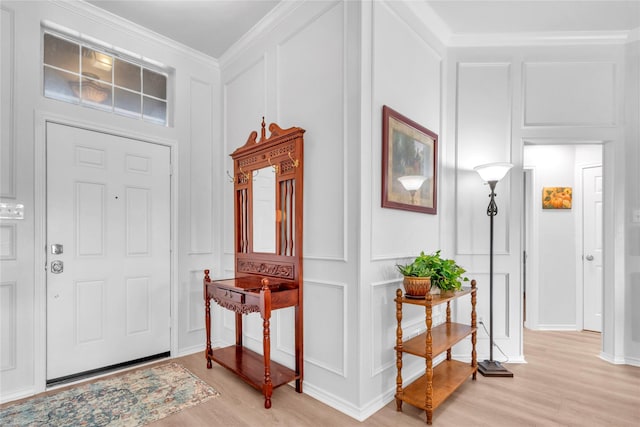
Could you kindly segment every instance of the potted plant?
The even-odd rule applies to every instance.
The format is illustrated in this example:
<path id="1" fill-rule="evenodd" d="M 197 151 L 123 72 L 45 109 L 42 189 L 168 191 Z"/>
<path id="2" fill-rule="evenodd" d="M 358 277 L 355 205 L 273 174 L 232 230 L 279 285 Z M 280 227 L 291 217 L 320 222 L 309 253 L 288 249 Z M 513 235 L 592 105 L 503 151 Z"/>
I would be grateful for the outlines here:
<path id="1" fill-rule="evenodd" d="M 425 254 L 423 250 L 417 258 L 411 263 L 403 265 L 395 265 L 404 277 L 403 283 L 407 296 L 412 297 L 423 297 L 429 292 L 432 285 L 440 289 L 440 293 L 443 295 L 454 292 L 461 289 L 463 281 L 468 281 L 468 278 L 463 276 L 466 270 L 459 266 L 454 260 L 444 259 L 440 256 L 440 250 L 430 254 Z"/>

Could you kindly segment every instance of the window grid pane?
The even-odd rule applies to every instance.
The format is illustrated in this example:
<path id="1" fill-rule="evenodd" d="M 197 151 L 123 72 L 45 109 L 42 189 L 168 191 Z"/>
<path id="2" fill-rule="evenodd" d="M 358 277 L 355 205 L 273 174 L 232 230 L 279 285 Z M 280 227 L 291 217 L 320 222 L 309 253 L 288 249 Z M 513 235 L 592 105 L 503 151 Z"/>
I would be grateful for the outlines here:
<path id="1" fill-rule="evenodd" d="M 141 94 L 139 93 L 116 87 L 114 90 L 114 112 L 130 117 L 141 118 Z"/>
<path id="2" fill-rule="evenodd" d="M 114 75 L 114 84 L 117 86 L 139 92 L 141 92 L 141 79 L 142 71 L 141 67 L 118 59 L 115 60 Z"/>
<path id="3" fill-rule="evenodd" d="M 49 98 L 90 107 L 162 125 L 167 125 L 167 76 L 93 48 L 45 32 L 43 36 L 44 51 L 43 60 L 43 78 L 44 96 Z"/>
<path id="4" fill-rule="evenodd" d="M 143 72 L 143 93 L 158 99 L 166 100 L 166 76 L 154 72 L 150 70 L 144 69 Z"/>

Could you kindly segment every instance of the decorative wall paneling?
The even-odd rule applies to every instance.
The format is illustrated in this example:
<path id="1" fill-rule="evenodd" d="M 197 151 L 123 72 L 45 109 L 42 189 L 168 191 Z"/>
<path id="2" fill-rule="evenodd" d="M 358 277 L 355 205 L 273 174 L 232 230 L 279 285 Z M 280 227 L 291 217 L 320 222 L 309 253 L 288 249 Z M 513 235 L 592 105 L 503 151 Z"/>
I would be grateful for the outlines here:
<path id="1" fill-rule="evenodd" d="M 213 102 L 219 83 L 219 71 L 216 61 L 106 13 L 85 2 L 38 2 L 2 1 L 2 97 L 2 140 L 0 158 L 2 197 L 10 196 L 20 201 L 35 200 L 35 204 L 25 203 L 25 220 L 16 222 L 16 260 L 2 260 L 2 282 L 16 282 L 15 297 L 17 306 L 15 342 L 11 346 L 16 353 L 14 369 L 0 371 L 0 394 L 2 400 L 23 397 L 45 389 L 46 291 L 45 276 L 37 265 L 44 265 L 44 258 L 36 247 L 45 247 L 44 178 L 39 181 L 40 171 L 45 171 L 45 136 L 44 123 L 49 120 L 160 143 L 171 146 L 174 171 L 172 190 L 172 276 L 172 355 L 202 348 L 201 326 L 190 325 L 189 270 L 211 265 L 212 254 L 218 243 L 212 228 L 221 223 L 216 205 L 209 212 L 200 203 L 207 200 L 209 207 L 217 190 L 217 176 L 202 177 L 201 172 L 213 174 L 215 144 L 213 130 L 217 130 L 221 108 L 219 101 Z M 14 55 L 18 45 L 20 50 L 39 52 L 41 41 L 40 26 L 43 22 L 91 38 L 128 49 L 166 65 L 170 83 L 171 123 L 166 127 L 151 125 L 117 115 L 107 116 L 102 112 L 43 98 L 37 83 L 41 78 L 40 56 L 36 55 Z M 130 235 L 129 252 L 146 251 L 143 234 Z M 211 230 L 193 240 L 191 221 L 200 230 L 207 224 Z M 142 320 L 130 318 L 129 328 L 133 333 L 144 326 Z M 7 150 L 5 134 L 9 129 L 12 133 L 10 140 L 20 139 Z M 192 215 L 195 208 L 208 212 L 206 218 Z M 131 158 L 131 168 L 143 168 L 138 159 Z M 21 69 L 21 73 L 10 76 L 5 70 Z M 202 299 L 200 289 L 198 304 L 193 306 L 200 308 Z M 192 197 L 191 181 L 197 188 Z M 0 345 L 7 349 L 2 335 Z M 16 112 L 11 119 L 5 114 Z M 10 170 L 11 180 L 4 176 Z M 199 162 L 191 168 L 192 160 Z M 7 120 L 13 123 L 6 127 Z"/>
<path id="2" fill-rule="evenodd" d="M 348 315 L 348 309 L 347 284 L 334 282 L 306 279 L 305 284 L 305 333 L 309 334 L 310 330 L 315 332 L 313 340 L 308 339 L 305 343 L 305 361 L 334 374 L 347 378 L 347 366 L 349 326 L 347 321 Z M 334 307 L 333 313 L 328 315 L 326 307 Z"/>
<path id="3" fill-rule="evenodd" d="M 289 121 L 309 130 L 305 137 L 305 151 L 314 159 L 305 166 L 305 194 L 305 222 L 314 226 L 305 228 L 304 254 L 306 260 L 346 261 L 348 204 L 346 199 L 347 179 L 347 115 L 346 101 L 348 90 L 346 68 L 346 26 L 345 3 L 330 3 L 302 27 L 290 34 L 276 45 L 276 90 L 274 94 L 277 118 L 281 123 L 285 117 Z M 308 126 L 312 123 L 326 123 L 332 126 Z"/>
<path id="4" fill-rule="evenodd" d="M 16 369 L 16 363 L 18 344 L 16 340 L 17 336 L 17 321 L 18 312 L 16 292 L 17 282 L 3 281 L 0 285 L 0 372 Z"/>
<path id="5" fill-rule="evenodd" d="M 294 26 L 275 28 L 268 38 L 262 39 L 263 49 L 250 49 L 223 70 L 225 156 L 244 143 L 248 131 L 254 129 L 260 117 L 283 124 L 292 123 L 310 129 L 305 135 L 305 157 L 314 158 L 305 168 L 305 270 L 308 274 L 318 266 L 322 280 L 305 281 L 305 335 L 314 336 L 314 341 L 307 340 L 305 347 L 305 362 L 331 374 L 346 376 L 346 342 L 347 338 L 346 285 L 330 279 L 341 276 L 327 268 L 326 262 L 346 262 L 347 241 L 346 234 L 347 214 L 346 145 L 347 121 L 345 117 L 346 83 L 345 61 L 346 53 L 346 2 L 325 2 L 310 5 L 305 11 L 295 10 L 305 17 Z M 286 310 L 278 312 L 272 321 L 272 359 L 288 362 L 293 360 L 293 322 L 286 321 L 293 314 Z M 246 316 L 244 329 L 247 347 L 260 352 L 262 328 L 258 318 Z M 234 319 L 223 313 L 222 335 L 228 342 L 233 342 Z M 233 255 L 233 227 L 226 226 L 224 252 Z M 233 224 L 233 206 L 225 201 L 225 224 Z M 320 312 L 313 308 L 336 307 L 340 315 L 327 317 L 325 308 Z M 232 273 L 232 257 L 225 255 L 225 269 Z M 232 200 L 231 192 L 227 189 L 223 200 Z M 323 320 L 309 320 L 322 314 Z M 307 372 L 305 383 L 313 381 Z"/>
<path id="6" fill-rule="evenodd" d="M 203 193 L 202 187 L 209 188 L 213 183 L 213 143 L 213 127 L 212 123 L 213 111 L 213 93 L 211 84 L 191 77 L 190 81 L 189 142 L 189 166 L 190 211 L 189 216 L 190 234 L 190 254 L 211 254 L 213 250 L 213 242 L 215 238 L 213 230 L 214 222 L 212 192 Z"/>
<path id="7" fill-rule="evenodd" d="M 266 115 L 267 109 L 267 74 L 268 54 L 264 53 L 233 75 L 226 78 L 223 84 L 223 103 L 224 107 L 223 134 L 223 151 L 225 174 L 223 197 L 224 239 L 225 268 L 232 273 L 226 277 L 232 277 L 234 273 L 234 218 L 233 204 L 227 201 L 233 200 L 233 185 L 225 172 L 233 174 L 232 160 L 228 155 L 245 143 L 248 133 L 256 127 L 257 120 Z"/>
<path id="8" fill-rule="evenodd" d="M 420 31 L 409 23 L 414 19 L 410 13 L 387 2 L 373 2 L 372 53 L 372 145 L 370 182 L 371 200 L 371 224 L 365 224 L 371 240 L 370 246 L 365 246 L 365 250 L 369 250 L 371 262 L 394 263 L 401 258 L 414 256 L 422 250 L 430 251 L 440 249 L 440 215 L 419 215 L 394 209 L 381 208 L 381 178 L 382 104 L 388 106 L 437 134 L 441 134 L 441 107 L 442 57 L 425 39 Z M 410 66 L 399 66 L 407 62 L 407 58 L 411 58 Z M 438 198 L 446 197 L 438 191 Z"/>
<path id="9" fill-rule="evenodd" d="M 511 120 L 512 114 L 511 65 L 507 63 L 458 63 L 456 78 L 457 107 L 456 150 L 456 254 L 461 255 L 489 254 L 489 236 L 488 217 L 483 214 L 487 209 L 489 191 L 473 168 L 480 164 L 501 161 L 511 162 Z M 498 182 L 496 190 L 499 213 L 494 220 L 494 254 L 509 254 L 509 197 L 510 191 L 509 178 Z"/>
<path id="10" fill-rule="evenodd" d="M 189 271 L 189 288 L 187 293 L 188 319 L 186 327 L 188 332 L 203 332 L 205 327 L 203 320 L 205 314 L 204 311 L 203 300 L 202 281 L 203 269 L 193 269 Z"/>
<path id="11" fill-rule="evenodd" d="M 523 67 L 523 82 L 524 106 L 523 125 L 534 127 L 557 126 L 567 127 L 572 126 L 612 126 L 616 124 L 617 108 L 615 91 L 616 67 L 614 63 L 604 62 L 524 62 Z"/>
<path id="12" fill-rule="evenodd" d="M 16 144 L 14 136 L 14 55 L 14 44 L 15 40 L 14 23 L 15 16 L 12 10 L 0 8 L 1 15 L 0 36 L 1 47 L 0 70 L 0 166 L 0 197 L 14 199 L 16 198 Z"/>

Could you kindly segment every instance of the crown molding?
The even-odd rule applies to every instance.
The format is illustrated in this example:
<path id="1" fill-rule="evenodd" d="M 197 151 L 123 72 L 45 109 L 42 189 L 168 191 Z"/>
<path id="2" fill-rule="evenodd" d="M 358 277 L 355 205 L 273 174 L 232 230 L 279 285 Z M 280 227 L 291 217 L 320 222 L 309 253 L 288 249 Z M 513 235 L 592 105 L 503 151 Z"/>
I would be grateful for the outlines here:
<path id="1" fill-rule="evenodd" d="M 503 33 L 481 34 L 453 34 L 448 41 L 447 47 L 485 47 L 528 46 L 598 45 L 624 44 L 628 42 L 632 33 L 638 34 L 636 29 L 632 31 L 581 32 L 556 32 L 534 33 Z"/>
<path id="2" fill-rule="evenodd" d="M 195 60 L 209 66 L 219 68 L 219 60 L 155 32 L 151 30 L 98 7 L 83 0 L 47 0 L 56 6 L 64 8 L 85 18 L 106 26 L 111 27 L 114 31 L 127 33 L 137 38 L 142 38 L 155 43 L 174 49 L 191 57 Z"/>
<path id="3" fill-rule="evenodd" d="M 302 0 L 300 1 L 281 1 L 266 15 L 238 40 L 221 55 L 219 59 L 219 63 L 220 67 L 224 67 L 238 58 L 258 40 L 262 38 L 284 21 L 292 13 L 309 0 Z"/>
<path id="4" fill-rule="evenodd" d="M 450 41 L 453 36 L 453 34 L 450 28 L 426 1 L 421 2 L 411 1 L 406 1 L 406 6 L 424 25 L 444 46 L 449 46 Z"/>

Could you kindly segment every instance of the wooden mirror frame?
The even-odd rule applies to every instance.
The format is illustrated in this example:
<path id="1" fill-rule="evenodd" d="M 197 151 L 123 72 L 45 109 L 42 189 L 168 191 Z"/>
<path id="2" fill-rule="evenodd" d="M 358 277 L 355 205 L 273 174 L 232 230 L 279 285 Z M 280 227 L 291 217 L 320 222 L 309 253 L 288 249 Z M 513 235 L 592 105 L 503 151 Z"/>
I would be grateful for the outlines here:
<path id="1" fill-rule="evenodd" d="M 266 138 L 265 122 L 263 117 L 260 140 L 256 131 L 251 133 L 246 143 L 231 154 L 234 164 L 235 262 L 236 277 L 251 275 L 269 276 L 298 283 L 302 276 L 303 228 L 303 139 L 304 129 L 297 127 L 282 129 L 274 123 L 269 124 L 270 137 Z M 272 167 L 276 173 L 275 186 L 276 215 L 275 232 L 275 253 L 254 252 L 253 247 L 254 232 L 253 227 L 254 204 L 253 199 L 253 172 L 266 167 Z"/>

